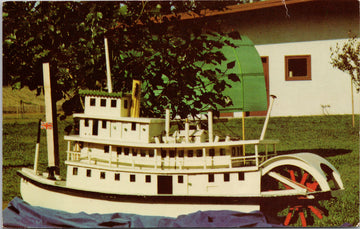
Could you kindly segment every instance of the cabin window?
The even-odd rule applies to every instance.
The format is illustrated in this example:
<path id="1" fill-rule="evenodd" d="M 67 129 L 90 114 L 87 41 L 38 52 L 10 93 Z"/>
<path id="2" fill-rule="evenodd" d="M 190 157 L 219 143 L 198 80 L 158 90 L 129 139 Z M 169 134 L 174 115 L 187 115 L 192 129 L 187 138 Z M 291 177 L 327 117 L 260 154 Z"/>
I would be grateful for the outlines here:
<path id="1" fill-rule="evenodd" d="M 169 154 L 170 158 L 174 158 L 175 156 L 175 150 L 170 150 Z"/>
<path id="2" fill-rule="evenodd" d="M 116 149 L 118 157 L 120 154 L 121 156 L 122 151 L 122 147 L 117 147 Z"/>
<path id="3" fill-rule="evenodd" d="M 127 109 L 128 107 L 128 100 L 124 100 L 124 109 Z"/>
<path id="4" fill-rule="evenodd" d="M 188 150 L 188 157 L 193 157 L 193 150 Z"/>
<path id="5" fill-rule="evenodd" d="M 238 180 L 244 180 L 244 172 L 239 172 L 238 175 Z"/>
<path id="6" fill-rule="evenodd" d="M 196 153 L 197 157 L 202 157 L 203 155 L 203 151 L 201 149 L 197 149 L 199 150 L 196 150 Z"/>
<path id="7" fill-rule="evenodd" d="M 214 174 L 208 174 L 208 182 L 214 182 Z"/>
<path id="8" fill-rule="evenodd" d="M 104 147 L 104 153 L 109 153 L 109 146 L 107 145 L 105 146 Z"/>
<path id="9" fill-rule="evenodd" d="M 213 157 L 214 155 L 215 157 L 215 149 L 209 149 L 209 156 Z"/>
<path id="10" fill-rule="evenodd" d="M 100 179 L 105 179 L 105 172 L 100 172 Z"/>
<path id="11" fill-rule="evenodd" d="M 119 181 L 120 179 L 120 173 L 115 173 L 114 178 L 115 181 Z"/>
<path id="12" fill-rule="evenodd" d="M 222 156 L 226 155 L 226 151 L 225 148 L 220 148 L 220 156 Z"/>
<path id="13" fill-rule="evenodd" d="M 137 150 L 133 148 L 132 150 L 132 154 L 133 156 L 137 156 Z"/>
<path id="14" fill-rule="evenodd" d="M 183 176 L 178 176 L 178 183 L 183 183 L 184 181 Z"/>
<path id="15" fill-rule="evenodd" d="M 73 169 L 73 175 L 78 175 L 78 169 L 79 168 L 75 167 Z"/>
<path id="16" fill-rule="evenodd" d="M 235 157 L 236 155 L 236 147 L 232 147 L 232 156 Z"/>
<path id="17" fill-rule="evenodd" d="M 96 104 L 96 99 L 94 98 L 90 98 L 90 106 L 95 106 Z"/>
<path id="18" fill-rule="evenodd" d="M 89 125 L 89 119 L 85 119 L 85 127 L 88 127 Z"/>
<path id="19" fill-rule="evenodd" d="M 224 173 L 224 180 L 225 182 L 229 182 L 230 180 L 230 174 L 228 173 Z"/>
<path id="20" fill-rule="evenodd" d="M 100 121 L 96 120 L 93 120 L 93 125 L 92 134 L 95 136 L 99 135 L 98 134 L 98 122 Z"/>
<path id="21" fill-rule="evenodd" d="M 107 128 L 107 121 L 103 120 L 102 123 L 102 128 L 105 129 Z"/>
<path id="22" fill-rule="evenodd" d="M 243 154 L 243 146 L 238 146 L 237 149 L 237 156 L 239 156 Z"/>
<path id="23" fill-rule="evenodd" d="M 146 155 L 146 151 L 144 150 L 140 150 L 140 153 L 141 157 L 145 157 Z"/>
<path id="24" fill-rule="evenodd" d="M 178 155 L 179 157 L 183 158 L 184 156 L 184 150 L 179 150 Z"/>
<path id="25" fill-rule="evenodd" d="M 106 99 L 101 99 L 100 103 L 101 107 L 106 107 Z"/>
<path id="26" fill-rule="evenodd" d="M 130 152 L 129 148 L 124 148 L 124 153 L 125 155 L 129 155 L 129 150 Z"/>
<path id="27" fill-rule="evenodd" d="M 130 182 L 135 182 L 136 180 L 136 178 L 134 174 L 131 174 L 130 177 Z"/>
<path id="28" fill-rule="evenodd" d="M 91 177 L 91 169 L 87 169 L 86 174 L 87 177 Z"/>
<path id="29" fill-rule="evenodd" d="M 111 100 L 111 107 L 116 107 L 117 105 L 117 100 Z"/>
<path id="30" fill-rule="evenodd" d="M 309 55 L 302 55 L 298 56 L 285 56 L 285 79 L 286 81 L 305 80 L 311 80 L 311 56 Z"/>
<path id="31" fill-rule="evenodd" d="M 146 175 L 145 179 L 146 183 L 151 183 L 151 176 L 150 175 Z"/>
<path id="32" fill-rule="evenodd" d="M 136 123 L 134 121 L 131 125 L 131 129 L 132 131 L 136 131 Z"/>

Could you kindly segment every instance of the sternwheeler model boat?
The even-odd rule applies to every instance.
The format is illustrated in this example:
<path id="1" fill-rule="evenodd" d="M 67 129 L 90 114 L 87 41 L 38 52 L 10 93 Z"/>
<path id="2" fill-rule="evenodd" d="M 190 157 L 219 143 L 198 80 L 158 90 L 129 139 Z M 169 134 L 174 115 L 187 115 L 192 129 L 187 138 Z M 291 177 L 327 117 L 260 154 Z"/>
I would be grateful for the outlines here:
<path id="1" fill-rule="evenodd" d="M 87 213 L 112 213 L 117 212 L 174 217 L 199 211 L 214 210 L 230 210 L 248 212 L 256 210 L 273 211 L 279 207 L 291 207 L 284 224 L 288 225 L 292 217 L 297 214 L 306 226 L 306 215 L 311 213 L 321 218 L 324 211 L 317 205 L 318 201 L 330 197 L 332 191 L 344 189 L 339 173 L 333 165 L 320 156 L 310 153 L 302 153 L 283 155 L 277 155 L 276 148 L 278 141 L 264 139 L 272 105 L 275 98 L 272 97 L 260 139 L 248 140 L 233 139 L 230 135 L 223 138 L 214 135 L 213 126 L 213 115 L 210 110 L 207 114 L 207 128 L 203 129 L 199 124 L 193 129 L 189 120 L 184 120 L 184 128 L 170 132 L 171 128 L 170 111 L 166 109 L 164 118 L 151 118 L 139 117 L 140 82 L 134 81 L 132 94 L 85 90 L 78 93 L 84 97 L 84 113 L 73 115 L 79 124 L 79 131 L 64 137 L 67 144 L 66 179 L 59 177 L 57 169 L 58 158 L 52 144 L 54 128 L 48 128 L 55 120 L 51 120 L 51 109 L 47 110 L 47 122 L 48 144 L 49 172 L 40 172 L 37 168 L 38 147 L 36 151 L 34 168 L 23 168 L 18 173 L 21 178 L 21 193 L 23 200 L 32 205 L 76 213 L 83 211 Z M 48 64 L 44 64 L 44 77 L 48 77 Z M 49 85 L 45 85 L 45 96 L 50 97 Z"/>

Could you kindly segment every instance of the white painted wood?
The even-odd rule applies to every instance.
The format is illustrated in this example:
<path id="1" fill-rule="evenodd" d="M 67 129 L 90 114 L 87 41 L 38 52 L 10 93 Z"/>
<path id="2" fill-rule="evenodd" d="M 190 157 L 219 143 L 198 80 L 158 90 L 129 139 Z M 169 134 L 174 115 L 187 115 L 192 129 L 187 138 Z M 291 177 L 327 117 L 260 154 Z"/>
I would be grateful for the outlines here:
<path id="1" fill-rule="evenodd" d="M 107 80 L 107 84 L 108 92 L 111 93 L 112 93 L 112 83 L 111 76 L 110 61 L 109 57 L 108 42 L 106 37 L 104 37 L 105 54 L 106 60 L 106 70 Z"/>

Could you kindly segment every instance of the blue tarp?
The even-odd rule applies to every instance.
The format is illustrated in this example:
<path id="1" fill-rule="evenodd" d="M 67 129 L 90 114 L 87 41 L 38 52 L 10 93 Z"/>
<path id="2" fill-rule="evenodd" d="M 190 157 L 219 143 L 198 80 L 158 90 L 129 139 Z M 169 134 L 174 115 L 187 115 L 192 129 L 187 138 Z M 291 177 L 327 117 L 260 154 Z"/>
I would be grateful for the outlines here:
<path id="1" fill-rule="evenodd" d="M 199 211 L 191 214 L 178 216 L 177 218 L 154 216 L 144 216 L 133 214 L 116 213 L 108 214 L 88 214 L 83 212 L 79 213 L 71 213 L 39 207 L 32 206 L 28 204 L 21 199 L 16 197 L 10 202 L 8 206 L 3 212 L 3 226 L 17 228 L 21 227 L 44 228 L 53 228 L 57 227 L 62 228 L 66 227 L 83 228 L 99 228 L 122 227 L 211 227 L 277 227 L 281 226 L 267 223 L 265 216 L 259 211 L 248 213 L 244 213 L 233 211 Z"/>

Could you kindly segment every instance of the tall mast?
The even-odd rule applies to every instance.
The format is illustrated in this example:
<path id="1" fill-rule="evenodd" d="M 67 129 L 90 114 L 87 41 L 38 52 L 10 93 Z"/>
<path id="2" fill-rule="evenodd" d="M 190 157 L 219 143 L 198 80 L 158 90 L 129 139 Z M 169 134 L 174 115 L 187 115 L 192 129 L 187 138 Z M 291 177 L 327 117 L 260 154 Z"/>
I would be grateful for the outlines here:
<path id="1" fill-rule="evenodd" d="M 46 129 L 47 137 L 47 141 L 48 163 L 48 173 L 49 171 L 48 178 L 51 179 L 55 179 L 55 175 L 60 175 L 59 159 L 58 138 L 56 110 L 56 104 L 53 100 L 54 96 L 53 95 L 54 91 L 51 86 L 52 86 L 50 74 L 50 70 L 49 63 L 43 63 L 43 80 L 44 84 L 45 102 L 45 108 L 46 122 L 42 124 L 42 129 Z"/>

